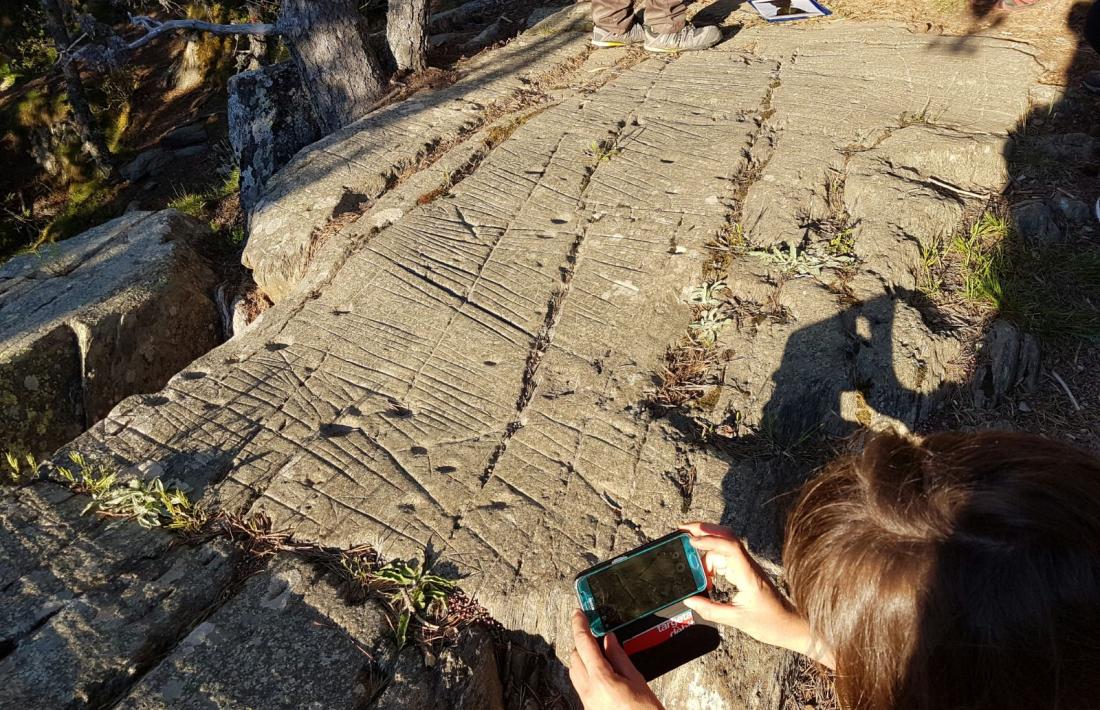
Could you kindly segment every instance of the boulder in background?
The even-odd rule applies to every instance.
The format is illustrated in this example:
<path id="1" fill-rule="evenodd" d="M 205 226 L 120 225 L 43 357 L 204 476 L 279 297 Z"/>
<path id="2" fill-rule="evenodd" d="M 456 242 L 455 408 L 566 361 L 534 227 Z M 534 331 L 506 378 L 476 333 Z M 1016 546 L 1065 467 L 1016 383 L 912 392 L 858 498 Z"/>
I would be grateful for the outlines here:
<path id="1" fill-rule="evenodd" d="M 79 434 L 127 396 L 159 390 L 175 372 L 218 344 L 217 311 L 210 295 L 215 285 L 215 274 L 189 243 L 208 231 L 205 225 L 172 209 L 154 213 L 134 211 L 66 241 L 43 247 L 39 252 L 16 257 L 0 268 L 0 448 L 46 454 Z"/>

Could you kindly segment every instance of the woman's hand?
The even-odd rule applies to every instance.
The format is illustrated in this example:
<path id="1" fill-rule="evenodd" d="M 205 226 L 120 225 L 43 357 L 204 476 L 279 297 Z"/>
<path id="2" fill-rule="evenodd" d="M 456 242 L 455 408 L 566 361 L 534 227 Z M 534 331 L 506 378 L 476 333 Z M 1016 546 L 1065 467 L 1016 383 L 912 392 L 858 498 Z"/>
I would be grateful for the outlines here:
<path id="1" fill-rule="evenodd" d="M 601 652 L 600 645 L 590 632 L 587 620 L 582 611 L 578 609 L 573 612 L 571 621 L 575 648 L 569 661 L 569 676 L 585 710 L 663 710 L 662 706 L 612 633 L 604 636 L 604 652 Z"/>
<path id="2" fill-rule="evenodd" d="M 709 577 L 721 576 L 737 589 L 730 603 L 720 603 L 702 596 L 691 597 L 682 603 L 706 620 L 736 628 L 759 641 L 801 653 L 831 668 L 835 665 L 831 650 L 813 637 L 807 621 L 798 615 L 745 550 L 740 540 L 727 528 L 713 524 L 694 522 L 680 527 L 692 535 L 692 545 L 700 552 Z"/>

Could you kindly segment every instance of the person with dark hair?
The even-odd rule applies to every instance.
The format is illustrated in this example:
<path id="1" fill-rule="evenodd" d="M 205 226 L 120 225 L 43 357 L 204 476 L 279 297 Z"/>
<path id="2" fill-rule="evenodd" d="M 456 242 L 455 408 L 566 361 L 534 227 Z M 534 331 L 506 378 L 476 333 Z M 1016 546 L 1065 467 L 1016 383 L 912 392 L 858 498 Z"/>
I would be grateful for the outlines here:
<path id="1" fill-rule="evenodd" d="M 594 27 L 591 44 L 599 49 L 641 43 L 647 51 L 670 53 L 707 49 L 718 43 L 722 37 L 720 29 L 715 26 L 696 27 L 685 20 L 686 0 L 592 0 L 592 11 Z M 645 24 L 639 20 L 640 12 Z"/>
<path id="2" fill-rule="evenodd" d="M 695 596 L 686 602 L 700 617 L 737 628 L 757 640 L 803 653 L 836 671 L 836 689 L 842 708 L 861 710 L 1072 710 L 1100 706 L 1100 459 L 1072 447 L 1032 435 L 990 432 L 975 434 L 946 433 L 917 438 L 892 434 L 873 435 L 860 452 L 837 459 L 806 485 L 788 523 L 783 555 L 790 602 L 771 583 L 728 528 L 702 523 L 685 525 L 713 578 L 722 577 L 736 588 L 729 604 Z M 573 623 L 577 649 L 570 665 L 570 675 L 587 710 L 662 707 L 613 637 L 607 637 L 602 655 L 581 614 Z"/>

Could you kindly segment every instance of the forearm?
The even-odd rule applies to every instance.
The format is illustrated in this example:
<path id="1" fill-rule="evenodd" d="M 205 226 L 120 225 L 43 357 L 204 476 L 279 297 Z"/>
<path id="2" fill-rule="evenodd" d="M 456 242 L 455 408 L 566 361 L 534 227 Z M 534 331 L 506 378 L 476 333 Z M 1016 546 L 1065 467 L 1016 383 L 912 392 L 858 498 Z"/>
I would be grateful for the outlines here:
<path id="1" fill-rule="evenodd" d="M 822 640 L 813 634 L 807 621 L 799 617 L 798 626 L 789 637 L 789 642 L 781 644 L 784 648 L 806 656 L 812 660 L 825 666 L 835 671 L 835 659 L 832 649 Z"/>

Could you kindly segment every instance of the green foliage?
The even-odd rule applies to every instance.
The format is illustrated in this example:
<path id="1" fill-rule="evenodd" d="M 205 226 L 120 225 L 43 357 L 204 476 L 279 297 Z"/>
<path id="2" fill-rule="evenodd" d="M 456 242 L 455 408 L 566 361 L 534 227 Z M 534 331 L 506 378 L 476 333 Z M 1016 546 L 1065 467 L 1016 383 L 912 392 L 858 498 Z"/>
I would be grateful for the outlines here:
<path id="1" fill-rule="evenodd" d="M 720 332 L 724 326 L 730 322 L 730 318 L 721 312 L 721 308 L 711 308 L 702 312 L 696 321 L 689 325 L 692 336 L 697 342 L 709 346 L 714 345 Z"/>
<path id="2" fill-rule="evenodd" d="M 1100 249 L 1088 243 L 1069 245 L 1029 245 L 1017 234 L 1006 218 L 987 212 L 965 234 L 956 236 L 948 250 L 960 260 L 963 296 L 970 302 L 995 310 L 1002 316 L 1021 325 L 1024 329 L 1051 340 L 1080 340 L 1100 342 Z"/>
<path id="3" fill-rule="evenodd" d="M 612 140 L 594 141 L 585 152 L 592 160 L 594 165 L 598 166 L 601 162 L 608 161 L 621 154 L 622 150 Z"/>
<path id="4" fill-rule="evenodd" d="M 92 502 L 82 512 L 82 514 L 93 508 L 96 501 L 104 497 L 115 484 L 117 475 L 113 468 L 99 462 L 90 461 L 77 451 L 71 451 L 69 455 L 70 461 L 76 466 L 76 470 L 63 466 L 57 466 L 57 472 L 75 493 L 91 496 Z"/>
<path id="5" fill-rule="evenodd" d="M 246 235 L 243 226 L 235 226 L 226 233 L 226 240 L 232 247 L 237 248 L 241 247 L 246 239 Z"/>
<path id="6" fill-rule="evenodd" d="M 176 488 L 168 489 L 158 477 L 146 482 L 134 478 L 123 485 L 118 485 L 117 474 L 113 467 L 106 464 L 90 461 L 81 453 L 73 451 L 68 456 L 76 468 L 58 466 L 57 470 L 63 481 L 76 493 L 89 496 L 91 500 L 81 513 L 96 512 L 106 516 L 130 519 L 147 528 L 160 527 L 187 532 L 195 532 L 206 520 L 206 515 L 192 503 L 184 492 Z"/>
<path id="7" fill-rule="evenodd" d="M 1005 219 L 987 212 L 973 225 L 967 234 L 956 236 L 951 245 L 952 250 L 962 258 L 963 291 L 966 298 L 973 301 L 984 302 L 999 309 L 1003 307 L 1005 291 L 1002 280 L 1006 273 L 1005 250 L 1010 234 L 1010 228 Z"/>
<path id="8" fill-rule="evenodd" d="M 785 251 L 782 245 L 774 246 L 769 249 L 752 249 L 747 253 L 771 265 L 778 267 L 782 272 L 792 275 L 820 277 L 823 269 L 828 268 L 840 269 L 853 266 L 856 260 L 853 256 L 846 254 L 839 255 L 828 253 L 824 255 L 801 249 L 792 243 Z"/>
<path id="9" fill-rule="evenodd" d="M 34 246 L 39 246 L 44 243 L 61 241 L 80 233 L 113 217 L 116 211 L 114 200 L 117 193 L 117 188 L 106 184 L 98 178 L 70 184 L 68 200 L 63 208 L 46 226 L 39 234 Z"/>
<path id="10" fill-rule="evenodd" d="M 855 253 L 855 247 L 854 230 L 850 227 L 846 227 L 839 232 L 829 240 L 825 248 L 828 255 L 835 257 L 853 257 Z"/>
<path id="11" fill-rule="evenodd" d="M 220 183 L 202 192 L 190 192 L 178 193 L 176 197 L 168 203 L 168 207 L 176 209 L 183 213 L 196 218 L 201 218 L 218 202 L 239 192 L 240 171 L 238 167 L 233 167 L 225 179 Z M 212 224 L 212 230 L 217 231 L 217 227 Z"/>
<path id="12" fill-rule="evenodd" d="M 46 32 L 45 16 L 37 0 L 0 0 L 0 63 L 5 69 L 3 76 L 13 76 L 17 79 L 30 77 L 42 71 L 56 60 L 56 51 Z"/>
<path id="13" fill-rule="evenodd" d="M 219 187 L 211 193 L 211 198 L 220 200 L 230 196 L 239 192 L 240 186 L 240 167 L 234 166 Z"/>
<path id="14" fill-rule="evenodd" d="M 11 483 L 18 484 L 36 475 L 40 465 L 33 455 L 28 453 L 21 456 L 11 451 L 6 451 L 4 456 L 7 469 L 7 475 Z"/>
<path id="15" fill-rule="evenodd" d="M 942 238 L 937 237 L 928 242 L 918 242 L 921 264 L 921 271 L 918 281 L 918 289 L 926 295 L 932 297 L 940 294 L 944 283 L 943 268 L 945 252 L 945 246 Z"/>
<path id="16" fill-rule="evenodd" d="M 92 501 L 81 513 L 100 512 L 114 516 L 130 518 L 143 527 L 148 528 L 159 527 L 160 521 L 157 495 L 138 479 L 131 479 L 125 486 L 109 486 L 101 495 L 92 495 Z"/>
<path id="17" fill-rule="evenodd" d="M 689 303 L 705 306 L 713 306 L 721 304 L 721 299 L 716 295 L 729 289 L 724 280 L 718 280 L 713 282 L 704 284 L 700 286 L 691 288 L 688 295 Z"/>
<path id="18" fill-rule="evenodd" d="M 126 142 L 126 134 L 131 122 L 134 96 L 139 87 L 138 73 L 132 66 L 125 66 L 114 70 L 104 76 L 96 84 L 86 87 L 87 93 L 98 123 L 103 127 L 105 141 L 111 154 L 119 154 Z"/>
<path id="19" fill-rule="evenodd" d="M 205 195 L 198 193 L 180 193 L 168 203 L 168 207 L 179 211 L 192 217 L 198 218 L 202 217 L 207 207 L 207 201 Z"/>
<path id="20" fill-rule="evenodd" d="M 432 624 L 424 617 L 436 617 L 446 610 L 448 597 L 456 590 L 456 582 L 428 572 L 419 561 L 408 562 L 395 560 L 373 570 L 363 567 L 362 562 L 343 560 L 344 568 L 356 579 L 369 589 L 384 594 L 397 615 L 394 627 L 395 640 L 399 648 L 406 645 L 411 621 L 415 620 L 423 624 Z"/>

